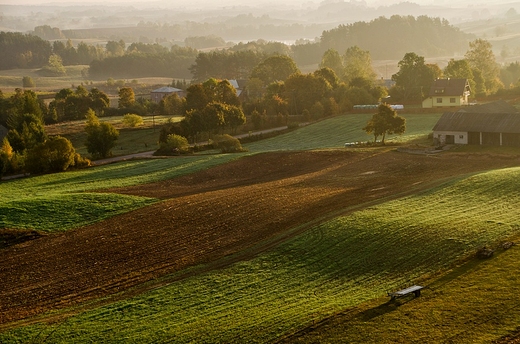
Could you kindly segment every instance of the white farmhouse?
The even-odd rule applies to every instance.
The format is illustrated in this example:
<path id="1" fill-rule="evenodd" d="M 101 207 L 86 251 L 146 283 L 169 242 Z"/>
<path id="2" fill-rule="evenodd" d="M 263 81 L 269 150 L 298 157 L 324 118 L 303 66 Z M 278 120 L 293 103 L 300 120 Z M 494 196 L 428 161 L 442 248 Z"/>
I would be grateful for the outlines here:
<path id="1" fill-rule="evenodd" d="M 439 79 L 435 80 L 431 87 L 427 98 L 423 100 L 422 107 L 427 108 L 457 107 L 469 105 L 470 86 L 467 79 L 449 79 Z"/>

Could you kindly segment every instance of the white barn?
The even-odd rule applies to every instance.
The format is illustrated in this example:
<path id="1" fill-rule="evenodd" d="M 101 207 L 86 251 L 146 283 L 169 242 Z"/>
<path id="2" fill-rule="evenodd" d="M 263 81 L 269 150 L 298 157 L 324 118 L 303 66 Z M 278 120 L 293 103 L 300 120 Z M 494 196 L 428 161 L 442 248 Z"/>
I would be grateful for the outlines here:
<path id="1" fill-rule="evenodd" d="M 516 112 L 512 113 L 447 112 L 443 114 L 433 129 L 433 138 L 435 144 L 460 144 L 483 145 L 510 146 L 515 146 L 520 147 L 520 113 Z"/>

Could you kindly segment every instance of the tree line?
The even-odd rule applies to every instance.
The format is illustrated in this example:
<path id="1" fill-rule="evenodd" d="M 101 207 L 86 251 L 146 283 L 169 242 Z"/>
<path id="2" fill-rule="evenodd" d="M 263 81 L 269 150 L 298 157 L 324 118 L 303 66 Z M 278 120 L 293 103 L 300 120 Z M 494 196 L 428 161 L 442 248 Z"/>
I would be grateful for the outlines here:
<path id="1" fill-rule="evenodd" d="M 178 78 L 189 78 L 190 65 L 195 78 L 201 80 L 207 74 L 204 59 L 216 59 L 213 72 L 221 74 L 231 74 L 224 69 L 230 66 L 236 70 L 251 68 L 251 63 L 248 58 L 255 57 L 244 52 L 252 51 L 259 55 L 277 53 L 289 55 L 299 66 L 319 63 L 324 52 L 332 48 L 342 52 L 353 45 L 369 51 L 372 57 L 378 59 L 392 59 L 401 57 L 405 53 L 411 51 L 430 57 L 454 54 L 472 38 L 451 25 L 445 20 L 423 16 L 417 17 L 396 15 L 389 18 L 381 17 L 369 22 L 358 22 L 346 25 L 340 25 L 335 29 L 323 31 L 320 39 L 314 42 L 301 40 L 292 46 L 277 42 L 258 41 L 238 44 L 228 49 L 228 55 L 221 54 L 207 55 L 192 48 L 175 46 L 169 49 L 157 43 L 150 44 L 133 43 L 127 47 L 124 41 L 110 41 L 103 45 L 91 45 L 81 42 L 75 47 L 70 41 L 55 40 L 52 45 L 39 37 L 17 33 L 0 33 L 1 69 L 20 68 L 42 68 L 52 54 L 59 56 L 64 65 L 90 64 L 90 77 L 138 77 L 144 74 L 148 76 L 174 76 Z M 224 42 L 215 35 L 205 37 L 190 37 L 188 41 L 192 46 L 202 47 L 208 42 L 220 45 Z M 58 29 L 44 26 L 34 30 L 43 37 L 53 37 L 63 35 Z M 235 78 L 246 73 L 237 71 Z"/>

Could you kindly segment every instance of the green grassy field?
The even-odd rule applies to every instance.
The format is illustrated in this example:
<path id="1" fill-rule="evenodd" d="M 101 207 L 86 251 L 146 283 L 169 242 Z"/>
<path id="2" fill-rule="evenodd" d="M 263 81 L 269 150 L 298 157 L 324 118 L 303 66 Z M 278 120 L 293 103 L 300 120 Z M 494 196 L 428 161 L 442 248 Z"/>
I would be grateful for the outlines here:
<path id="1" fill-rule="evenodd" d="M 520 199 L 516 186 L 520 173 L 520 167 L 478 174 L 458 180 L 419 194 L 392 201 L 344 216 L 314 227 L 303 234 L 252 260 L 238 263 L 228 268 L 198 275 L 154 290 L 134 298 L 82 313 L 55 323 L 26 326 L 0 334 L 0 342 L 14 343 L 46 341 L 56 343 L 85 342 L 160 342 L 191 343 L 268 342 L 334 315 L 371 303 L 373 315 L 392 317 L 391 310 L 401 306 L 389 306 L 384 292 L 414 283 L 428 282 L 427 276 L 433 276 L 454 266 L 455 262 L 465 259 L 483 245 L 495 245 L 506 238 L 520 235 L 520 216 L 516 207 Z M 481 306 L 483 293 L 493 298 L 495 286 L 501 299 L 517 303 L 518 284 L 512 288 L 496 286 L 495 280 L 488 285 L 459 284 L 459 288 L 468 287 L 458 296 L 451 288 L 448 296 L 443 294 L 443 285 L 450 281 L 449 275 L 432 282 L 432 292 L 427 289 L 418 303 L 422 307 L 414 311 L 414 301 L 403 306 L 418 316 L 413 318 L 399 311 L 405 320 L 390 318 L 373 333 L 366 332 L 381 324 L 370 317 L 355 320 L 352 342 L 390 342 L 399 335 L 402 343 L 416 341 L 402 335 L 416 336 L 415 329 L 420 329 L 416 342 L 440 342 L 456 334 L 460 342 L 485 342 L 485 338 L 507 334 L 520 319 L 519 312 L 511 312 L 511 308 L 493 309 L 493 313 L 498 319 L 507 318 L 505 322 L 487 318 L 486 326 L 475 327 L 476 320 L 482 321 L 480 310 L 485 308 L 488 316 L 491 310 Z M 481 269 L 495 269 L 490 261 L 467 271 L 462 277 L 469 280 L 487 272 Z M 454 333 L 445 332 L 439 329 L 446 319 L 439 315 L 449 307 L 452 312 L 448 326 Z M 508 252 L 517 252 L 515 247 L 503 255 L 506 260 Z M 322 340 L 335 338 L 322 335 Z M 456 296 L 465 301 L 456 302 Z M 465 331 L 468 326 L 475 331 Z"/>
<path id="2" fill-rule="evenodd" d="M 233 155 L 204 155 L 206 156 L 182 157 L 171 159 L 161 159 L 130 161 L 91 168 L 84 170 L 39 176 L 2 182 L 0 190 L 0 228 L 25 229 L 31 229 L 43 231 L 63 231 L 105 219 L 115 215 L 148 205 L 156 200 L 144 198 L 126 196 L 110 193 L 92 193 L 91 191 L 109 188 L 140 184 L 167 179 L 186 174 L 227 162 L 238 157 Z"/>
<path id="3" fill-rule="evenodd" d="M 147 183 L 172 178 L 233 160 L 245 155 L 272 150 L 295 150 L 343 147 L 344 142 L 359 141 L 368 136 L 359 128 L 369 115 L 365 114 L 340 116 L 316 123 L 287 134 L 245 145 L 249 153 L 226 155 L 200 155 L 160 159 L 129 161 L 77 171 L 39 176 L 19 180 L 3 181 L 0 190 L 0 227 L 49 231 L 65 230 L 105 219 L 125 211 L 129 211 L 148 204 L 154 200 L 110 194 L 91 193 L 87 195 L 88 191 Z M 438 115 L 409 115 L 408 120 L 408 133 L 399 139 L 413 138 L 427 135 Z M 143 148 L 136 137 L 146 138 L 155 136 L 150 133 L 154 129 L 132 129 L 132 135 L 122 135 L 121 142 L 128 142 L 121 147 L 133 147 L 132 152 L 139 146 Z M 87 208 L 89 204 L 98 205 L 89 211 L 79 212 L 75 210 Z M 107 206 L 106 211 L 101 211 L 105 202 Z"/>
<path id="4" fill-rule="evenodd" d="M 121 116 L 113 116 L 111 117 L 102 117 L 100 121 L 109 123 L 119 130 L 120 134 L 115 146 L 112 151 L 113 156 L 119 156 L 148 151 L 153 151 L 159 148 L 158 142 L 159 140 L 160 127 L 171 118 L 167 116 L 143 116 L 143 125 L 135 128 L 131 128 L 127 127 L 123 124 Z M 84 156 L 90 156 L 85 147 L 86 135 L 84 131 L 85 121 L 73 121 L 47 126 L 45 131 L 50 135 L 60 135 L 66 137 L 71 141 L 77 152 Z M 172 121 L 180 121 L 183 117 L 172 117 Z"/>
<path id="5" fill-rule="evenodd" d="M 85 311 L 67 309 L 51 313 L 54 321 L 22 326 L 0 333 L 0 343 L 50 342 L 55 343 L 127 343 L 189 343 L 274 342 L 296 333 L 288 342 L 340 342 L 365 343 L 486 343 L 514 331 L 520 322 L 518 293 L 520 289 L 520 277 L 515 274 L 520 256 L 520 251 L 516 246 L 507 251 L 498 250 L 495 258 L 485 261 L 471 259 L 481 246 L 499 247 L 500 242 L 520 239 L 520 215 L 517 210 L 520 195 L 517 191 L 520 168 L 510 168 L 468 176 L 414 195 L 384 203 L 314 226 L 302 234 L 251 260 L 234 264 L 225 269 L 203 272 L 204 266 L 193 267 L 194 276 L 174 283 L 175 275 L 165 276 L 159 281 L 162 286 L 133 298 Z M 155 199 L 91 192 L 100 189 L 133 185 L 173 178 L 263 151 L 312 149 L 342 147 L 345 142 L 366 141 L 368 137 L 359 129 L 370 114 L 341 116 L 317 123 L 283 135 L 246 145 L 249 153 L 205 155 L 124 162 L 82 170 L 3 182 L 0 191 L 0 227 L 25 228 L 51 232 L 70 229 L 153 203 Z M 402 142 L 426 137 L 439 115 L 407 115 L 407 135 L 390 139 Z M 385 293 L 416 283 L 427 286 L 421 298 L 389 303 Z M 318 330 L 309 332 L 308 328 L 320 323 Z"/>
<path id="6" fill-rule="evenodd" d="M 247 149 L 251 152 L 269 151 L 278 150 L 306 150 L 322 148 L 336 148 L 343 147 L 346 142 L 365 142 L 374 140 L 373 136 L 367 135 L 362 129 L 373 114 L 364 114 L 351 114 L 334 117 L 297 130 L 282 136 L 260 141 L 246 145 Z M 391 135 L 385 139 L 388 144 L 410 141 L 422 138 L 426 138 L 441 115 L 440 113 L 435 113 L 431 114 L 401 114 L 406 120 L 406 133 L 401 136 L 395 135 Z"/>

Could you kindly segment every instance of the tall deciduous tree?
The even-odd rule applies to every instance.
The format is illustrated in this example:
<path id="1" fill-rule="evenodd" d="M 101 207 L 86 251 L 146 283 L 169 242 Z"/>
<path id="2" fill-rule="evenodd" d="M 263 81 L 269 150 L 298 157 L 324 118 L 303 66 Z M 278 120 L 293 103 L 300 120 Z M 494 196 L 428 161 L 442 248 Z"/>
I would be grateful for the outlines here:
<path id="1" fill-rule="evenodd" d="M 161 100 L 160 105 L 160 112 L 165 115 L 174 116 L 184 116 L 186 109 L 186 99 L 179 97 L 177 93 L 173 93 L 166 96 Z"/>
<path id="2" fill-rule="evenodd" d="M 378 112 L 374 114 L 367 124 L 363 129 L 366 133 L 374 135 L 374 142 L 377 142 L 378 137 L 382 136 L 381 143 L 384 144 L 385 142 L 385 138 L 387 134 L 403 134 L 406 129 L 406 122 L 404 118 L 397 115 L 396 111 L 392 109 L 389 105 L 385 104 L 380 104 L 378 108 Z"/>
<path id="3" fill-rule="evenodd" d="M 484 80 L 486 93 L 490 93 L 495 92 L 503 86 L 499 79 L 500 71 L 493 52 L 491 43 L 483 39 L 477 39 L 469 43 L 469 50 L 465 53 L 465 58 L 468 62 L 471 68 L 480 72 Z"/>
<path id="4" fill-rule="evenodd" d="M 111 155 L 111 151 L 114 146 L 119 136 L 119 131 L 113 127 L 110 123 L 100 122 L 93 110 L 89 110 L 87 114 L 87 119 L 85 129 L 86 134 L 87 132 L 87 139 L 85 144 L 87 148 L 87 151 L 95 157 L 105 158 Z"/>
<path id="5" fill-rule="evenodd" d="M 119 91 L 118 96 L 119 94 L 119 99 L 118 108 L 128 108 L 132 107 L 135 103 L 135 95 L 134 90 L 130 87 L 122 87 Z"/>
<path id="6" fill-rule="evenodd" d="M 285 82 L 285 88 L 284 97 L 288 103 L 290 114 L 301 114 L 304 109 L 308 110 L 317 102 L 321 101 L 323 98 L 328 97 L 331 90 L 332 89 L 330 83 L 322 77 L 316 76 L 312 74 L 301 74 L 297 73 L 290 76 Z"/>
<path id="7" fill-rule="evenodd" d="M 74 165 L 75 155 L 75 150 L 71 142 L 66 138 L 59 136 L 53 136 L 29 150 L 26 157 L 25 164 L 27 171 L 34 173 L 40 173 L 59 172 L 67 170 L 69 167 Z"/>
<path id="8" fill-rule="evenodd" d="M 343 76 L 344 74 L 344 68 L 342 59 L 338 51 L 334 49 L 330 48 L 332 49 L 329 49 L 324 53 L 320 64 L 320 68 L 329 68 L 334 71 L 337 76 Z"/>
<path id="9" fill-rule="evenodd" d="M 404 58 L 398 63 L 399 70 L 396 74 L 392 75 L 392 80 L 396 82 L 396 87 L 399 88 L 402 93 L 403 100 L 422 100 L 423 95 L 430 89 L 432 82 L 436 79 L 431 69 L 425 63 L 424 57 L 418 55 L 412 52 L 405 54 Z"/>
<path id="10" fill-rule="evenodd" d="M 363 50 L 357 46 L 353 46 L 348 48 L 343 56 L 344 62 L 344 74 L 343 78 L 348 84 L 352 80 L 358 78 L 362 78 L 374 82 L 376 78 L 376 74 L 373 69 L 372 64 L 371 56 L 369 51 Z"/>
<path id="11" fill-rule="evenodd" d="M 232 105 L 226 105 L 226 108 L 224 114 L 225 125 L 230 128 L 231 128 L 232 133 L 235 134 L 238 127 L 246 123 L 246 117 L 240 107 Z"/>
<path id="12" fill-rule="evenodd" d="M 259 64 L 253 69 L 250 78 L 257 78 L 261 80 L 265 86 L 277 81 L 282 81 L 286 80 L 289 76 L 295 73 L 300 72 L 294 61 L 289 56 L 283 55 L 274 55 L 267 58 Z"/>

